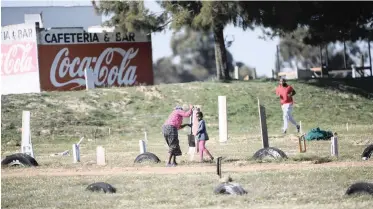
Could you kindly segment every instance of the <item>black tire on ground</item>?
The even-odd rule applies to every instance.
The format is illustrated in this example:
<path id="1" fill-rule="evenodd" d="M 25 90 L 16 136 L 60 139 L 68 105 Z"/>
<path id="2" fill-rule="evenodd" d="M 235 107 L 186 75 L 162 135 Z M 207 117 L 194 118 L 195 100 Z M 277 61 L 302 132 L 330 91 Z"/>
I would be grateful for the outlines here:
<path id="1" fill-rule="evenodd" d="M 281 150 L 277 148 L 273 147 L 269 147 L 267 148 L 263 148 L 257 151 L 253 156 L 254 159 L 261 160 L 265 158 L 279 159 L 283 158 L 287 158 L 287 155 Z"/>
<path id="2" fill-rule="evenodd" d="M 373 154 L 373 144 L 372 144 L 368 146 L 367 146 L 364 150 L 362 154 L 362 159 L 365 160 L 369 159 Z"/>
<path id="3" fill-rule="evenodd" d="M 247 190 L 246 192 L 240 185 L 236 183 L 231 183 L 231 182 L 229 183 L 222 183 L 217 186 L 214 190 L 214 194 L 234 195 L 242 195 L 247 194 Z"/>
<path id="4" fill-rule="evenodd" d="M 93 183 L 87 186 L 86 190 L 94 192 L 99 192 L 103 191 L 105 193 L 116 193 L 116 188 L 115 188 L 111 185 L 107 183 L 103 182 L 95 182 L 97 183 Z"/>
<path id="5" fill-rule="evenodd" d="M 346 195 L 359 194 L 368 194 L 373 195 L 373 183 L 362 182 L 358 182 L 353 184 L 346 190 Z"/>
<path id="6" fill-rule="evenodd" d="M 143 153 L 137 156 L 134 162 L 137 163 L 148 162 L 159 163 L 160 161 L 160 160 L 155 154 L 148 152 L 144 152 L 146 153 Z"/>
<path id="7" fill-rule="evenodd" d="M 4 166 L 11 166 L 15 165 L 28 166 L 37 166 L 39 165 L 36 160 L 32 157 L 24 153 L 16 153 L 11 155 L 4 157 L 6 158 L 2 160 L 1 165 Z"/>

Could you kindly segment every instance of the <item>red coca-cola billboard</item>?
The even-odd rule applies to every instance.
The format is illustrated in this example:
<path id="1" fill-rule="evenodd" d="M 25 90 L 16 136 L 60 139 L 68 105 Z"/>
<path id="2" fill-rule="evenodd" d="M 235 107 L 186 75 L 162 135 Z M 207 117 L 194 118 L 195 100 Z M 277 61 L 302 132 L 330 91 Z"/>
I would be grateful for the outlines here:
<path id="1" fill-rule="evenodd" d="M 151 42 L 148 37 L 141 34 L 130 33 L 124 34 L 118 32 L 108 33 L 88 33 L 82 30 L 74 29 L 58 29 L 40 32 L 40 40 L 38 48 L 39 58 L 40 86 L 41 90 L 46 91 L 60 91 L 84 89 L 86 85 L 84 70 L 87 69 L 93 72 L 94 83 L 95 87 L 126 86 L 130 86 L 142 84 L 149 85 L 153 85 L 152 53 Z"/>
<path id="2" fill-rule="evenodd" d="M 6 94 L 29 93 L 40 92 L 38 68 L 37 39 L 35 27 L 33 24 L 19 24 L 15 25 L 11 25 L 2 27 L 1 60 L 1 93 Z"/>

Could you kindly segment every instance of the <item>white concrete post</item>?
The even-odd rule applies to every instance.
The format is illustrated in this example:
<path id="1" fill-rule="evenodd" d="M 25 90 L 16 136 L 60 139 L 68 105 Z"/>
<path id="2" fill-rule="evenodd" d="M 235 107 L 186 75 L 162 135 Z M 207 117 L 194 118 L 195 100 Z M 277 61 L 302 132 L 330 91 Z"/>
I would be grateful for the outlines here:
<path id="1" fill-rule="evenodd" d="M 106 165 L 106 159 L 105 152 L 105 148 L 104 148 L 101 146 L 97 146 L 96 150 L 97 164 L 98 165 Z"/>
<path id="2" fill-rule="evenodd" d="M 85 75 L 86 90 L 92 89 L 96 88 L 95 87 L 93 72 L 91 70 L 86 68 L 84 71 Z"/>
<path id="3" fill-rule="evenodd" d="M 238 81 L 239 77 L 239 70 L 238 66 L 235 66 L 234 71 L 234 79 L 237 79 Z"/>
<path id="4" fill-rule="evenodd" d="M 227 121 L 227 109 L 226 100 L 226 96 L 218 96 L 219 117 L 219 141 L 222 142 L 226 142 L 228 138 Z"/>
<path id="5" fill-rule="evenodd" d="M 139 140 L 139 142 L 140 154 L 144 153 L 145 151 L 146 153 L 146 145 L 144 140 Z"/>
<path id="6" fill-rule="evenodd" d="M 337 158 L 339 154 L 338 151 L 338 138 L 336 134 L 334 134 L 332 138 L 331 136 L 331 156 L 336 156 Z"/>
<path id="7" fill-rule="evenodd" d="M 21 148 L 21 152 L 29 155 L 34 158 L 33 148 L 32 145 L 31 140 L 30 121 L 30 111 L 23 111 L 22 114 L 22 135 Z"/>
<path id="8" fill-rule="evenodd" d="M 72 145 L 73 155 L 73 163 L 81 162 L 80 161 L 80 148 L 78 144 L 74 144 Z"/>
<path id="9" fill-rule="evenodd" d="M 351 65 L 352 71 L 352 78 L 356 78 L 356 69 L 355 65 Z"/>

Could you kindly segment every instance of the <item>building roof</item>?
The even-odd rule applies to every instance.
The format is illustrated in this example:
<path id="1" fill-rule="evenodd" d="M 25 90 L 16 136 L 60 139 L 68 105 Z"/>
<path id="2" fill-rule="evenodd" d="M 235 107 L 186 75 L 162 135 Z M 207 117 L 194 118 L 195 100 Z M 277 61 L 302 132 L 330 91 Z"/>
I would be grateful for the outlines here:
<path id="1" fill-rule="evenodd" d="M 76 1 L 68 0 L 54 0 L 34 1 L 28 1 L 22 0 L 18 1 L 2 0 L 1 5 L 2 8 L 17 7 L 83 7 L 92 6 L 92 5 L 91 1 L 83 0 Z"/>

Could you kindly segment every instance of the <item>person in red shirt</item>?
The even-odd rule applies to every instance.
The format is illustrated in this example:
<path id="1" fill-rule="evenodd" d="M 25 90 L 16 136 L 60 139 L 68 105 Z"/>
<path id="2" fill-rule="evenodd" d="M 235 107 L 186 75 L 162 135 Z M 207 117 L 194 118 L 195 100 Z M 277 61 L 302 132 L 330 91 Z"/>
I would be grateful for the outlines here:
<path id="1" fill-rule="evenodd" d="M 280 78 L 279 85 L 276 89 L 276 95 L 280 97 L 280 101 L 283 113 L 283 127 L 282 129 L 283 133 L 286 133 L 288 126 L 288 121 L 289 121 L 296 126 L 296 127 L 298 134 L 300 130 L 300 126 L 297 123 L 293 118 L 291 114 L 293 107 L 293 97 L 296 93 L 292 86 L 287 84 L 285 78 Z"/>

